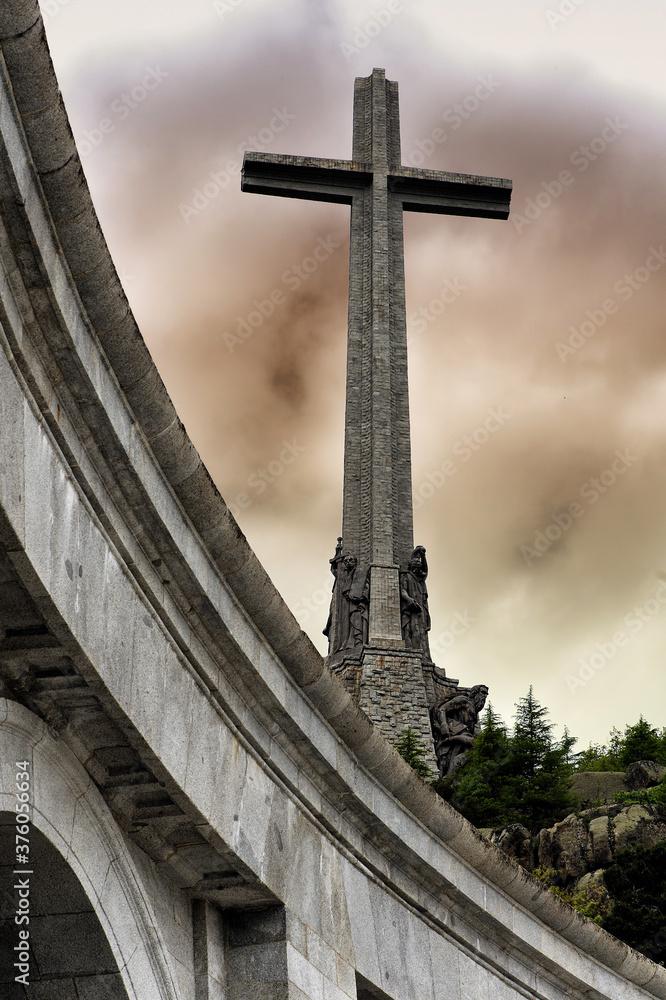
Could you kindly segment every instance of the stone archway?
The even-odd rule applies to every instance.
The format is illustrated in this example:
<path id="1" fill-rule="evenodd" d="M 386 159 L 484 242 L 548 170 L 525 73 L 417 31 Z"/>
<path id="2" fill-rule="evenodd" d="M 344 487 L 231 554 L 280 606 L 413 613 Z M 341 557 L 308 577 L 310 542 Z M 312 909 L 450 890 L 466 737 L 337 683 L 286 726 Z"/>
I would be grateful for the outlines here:
<path id="1" fill-rule="evenodd" d="M 0 939 L 0 996 L 5 1000 L 174 1000 L 178 994 L 171 967 L 173 962 L 151 899 L 155 889 L 139 858 L 133 857 L 105 802 L 74 754 L 38 717 L 17 702 L 0 698 L 0 914 L 3 918 Z M 29 990 L 11 980 L 7 985 L 7 957 L 19 943 L 14 917 L 19 893 L 11 887 L 20 876 L 13 875 L 15 855 L 16 761 L 29 761 L 30 780 L 30 916 L 35 932 Z"/>
<path id="2" fill-rule="evenodd" d="M 29 949 L 29 986 L 25 987 L 15 981 L 19 931 L 24 928 L 15 922 L 18 892 L 13 885 L 26 879 L 13 874 L 16 821 L 15 814 L 0 811 L 0 879 L 4 888 L 0 902 L 0 991 L 7 1000 L 32 1000 L 56 997 L 60 1000 L 129 1000 L 114 955 L 93 907 L 76 875 L 63 857 L 45 835 L 33 828 L 30 834 L 30 865 L 34 875 L 30 876 Z"/>

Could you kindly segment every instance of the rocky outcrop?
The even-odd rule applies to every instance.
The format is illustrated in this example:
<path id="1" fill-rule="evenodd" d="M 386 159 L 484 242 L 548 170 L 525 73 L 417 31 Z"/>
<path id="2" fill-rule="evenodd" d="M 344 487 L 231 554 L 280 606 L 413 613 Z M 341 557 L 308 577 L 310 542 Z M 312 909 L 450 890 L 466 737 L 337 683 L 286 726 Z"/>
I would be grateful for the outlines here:
<path id="1" fill-rule="evenodd" d="M 557 871 L 559 884 L 572 886 L 590 874 L 612 865 L 618 853 L 628 848 L 644 847 L 649 848 L 666 839 L 666 806 L 652 803 L 614 803 L 613 799 L 618 792 L 641 790 L 659 784 L 666 773 L 666 769 L 652 761 L 640 761 L 631 765 L 626 772 L 580 772 L 573 777 L 572 789 L 581 802 L 594 802 L 595 806 L 571 814 L 550 828 L 542 829 L 535 838 L 523 825 L 515 824 L 499 829 L 480 832 L 528 871 L 539 868 Z"/>
<path id="2" fill-rule="evenodd" d="M 616 794 L 628 790 L 625 781 L 625 772 L 580 772 L 573 775 L 571 783 L 571 790 L 578 799 L 580 808 L 587 808 L 597 805 L 613 803 Z"/>
<path id="3" fill-rule="evenodd" d="M 581 808 L 588 808 L 604 804 L 612 804 L 617 793 L 644 789 L 659 784 L 666 773 L 666 768 L 653 761 L 640 761 L 631 764 L 625 772 L 602 772 L 586 771 L 574 774 L 571 783 L 571 790 L 577 797 Z"/>
<path id="4" fill-rule="evenodd" d="M 559 823 L 548 829 L 541 830 L 536 841 L 536 859 L 539 867 L 555 869 L 565 881 L 580 879 L 586 873 L 611 865 L 619 851 L 640 846 L 648 848 L 666 839 L 666 811 L 659 805 L 630 804 L 625 806 L 618 805 L 586 810 L 579 814 L 572 814 Z"/>
<path id="5" fill-rule="evenodd" d="M 575 889 L 578 891 L 582 891 L 594 887 L 605 887 L 604 869 L 599 869 L 587 873 L 578 880 L 575 885 Z"/>
<path id="6" fill-rule="evenodd" d="M 571 814 L 553 827 L 541 830 L 537 837 L 536 846 L 537 866 L 544 868 L 553 869 L 561 873 L 563 879 L 578 878 L 588 871 L 589 846 L 587 828 L 581 817 Z"/>

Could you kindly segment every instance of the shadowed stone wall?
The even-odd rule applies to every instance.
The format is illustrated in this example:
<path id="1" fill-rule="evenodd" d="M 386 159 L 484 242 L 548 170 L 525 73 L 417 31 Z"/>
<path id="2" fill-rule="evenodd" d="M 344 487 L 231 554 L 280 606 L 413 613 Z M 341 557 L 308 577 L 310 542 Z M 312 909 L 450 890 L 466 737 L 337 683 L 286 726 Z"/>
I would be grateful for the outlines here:
<path id="1" fill-rule="evenodd" d="M 23 877 L 13 874 L 11 860 L 15 853 L 15 813 L 3 812 L 0 816 L 0 879 L 3 889 L 0 900 L 0 992 L 4 1000 L 128 1000 L 118 967 L 100 923 L 80 883 L 65 860 L 43 834 L 33 829 L 31 833 L 31 868 L 38 876 L 30 879 L 30 987 L 15 982 L 17 926 L 13 920 L 17 903 L 11 887 Z"/>

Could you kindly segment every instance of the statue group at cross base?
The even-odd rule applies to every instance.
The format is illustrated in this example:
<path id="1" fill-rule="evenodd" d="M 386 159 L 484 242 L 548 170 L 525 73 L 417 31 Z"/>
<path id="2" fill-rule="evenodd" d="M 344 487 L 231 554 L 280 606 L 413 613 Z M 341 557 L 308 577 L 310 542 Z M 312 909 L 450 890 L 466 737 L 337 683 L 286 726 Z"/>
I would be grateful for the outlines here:
<path id="1" fill-rule="evenodd" d="M 334 582 L 329 617 L 323 633 L 329 638 L 329 655 L 359 652 L 368 640 L 368 629 L 370 590 L 370 570 L 364 575 L 357 575 L 357 560 L 355 556 L 343 553 L 341 536 L 337 542 L 335 555 L 330 561 Z M 431 627 L 426 580 L 428 571 L 424 546 L 417 546 L 413 551 L 406 568 L 400 571 L 400 604 L 402 636 L 407 648 L 421 650 L 425 661 L 430 662 L 427 634 Z"/>
<path id="2" fill-rule="evenodd" d="M 329 659 L 342 660 L 348 655 L 359 655 L 368 640 L 368 629 L 370 594 L 370 572 L 357 574 L 357 560 L 355 556 L 343 553 L 343 542 L 339 536 L 334 557 L 330 561 L 334 581 L 329 617 L 323 633 L 329 638 Z M 460 688 L 454 681 L 442 685 L 434 676 L 435 687 L 442 689 L 442 695 L 429 710 L 439 772 L 441 776 L 451 775 L 462 766 L 473 743 L 480 715 L 488 694 L 486 685 L 477 685 L 471 688 Z M 420 651 L 424 668 L 436 672 L 429 651 L 428 634 L 431 627 L 426 582 L 428 571 L 425 547 L 415 546 L 406 566 L 399 572 L 401 629 L 406 648 Z"/>

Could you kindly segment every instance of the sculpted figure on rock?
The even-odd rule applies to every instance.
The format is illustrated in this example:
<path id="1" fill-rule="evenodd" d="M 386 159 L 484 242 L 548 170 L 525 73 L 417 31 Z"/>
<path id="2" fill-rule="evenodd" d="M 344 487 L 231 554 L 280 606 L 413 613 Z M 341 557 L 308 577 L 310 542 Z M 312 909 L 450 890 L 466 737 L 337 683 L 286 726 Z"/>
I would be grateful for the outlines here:
<path id="1" fill-rule="evenodd" d="M 466 756 L 473 743 L 479 716 L 484 706 L 488 693 L 488 688 L 484 685 L 476 685 L 470 689 L 461 688 L 456 695 L 438 704 L 433 711 L 433 730 L 435 734 L 436 745 L 435 749 L 441 776 L 453 773 L 465 763 Z"/>

